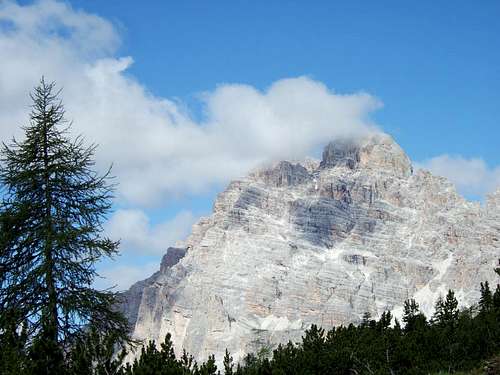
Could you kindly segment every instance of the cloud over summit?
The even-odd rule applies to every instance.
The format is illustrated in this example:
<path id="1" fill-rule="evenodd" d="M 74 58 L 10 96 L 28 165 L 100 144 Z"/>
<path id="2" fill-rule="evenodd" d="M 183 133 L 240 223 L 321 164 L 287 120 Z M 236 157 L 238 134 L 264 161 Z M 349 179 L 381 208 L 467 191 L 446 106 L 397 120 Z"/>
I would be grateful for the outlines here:
<path id="1" fill-rule="evenodd" d="M 247 85 L 223 84 L 201 95 L 205 118 L 197 123 L 186 111 L 183 105 L 168 99 L 154 96 L 126 71 L 133 61 L 131 57 L 120 57 L 115 54 L 120 38 L 116 28 L 107 20 L 72 8 L 65 3 L 45 0 L 24 7 L 9 1 L 0 4 L 0 51 L 0 55 L 9 57 L 0 59 L 0 137 L 5 140 L 19 134 L 19 125 L 26 123 L 29 103 L 28 93 L 42 75 L 64 88 L 63 97 L 69 119 L 74 120 L 74 132 L 83 134 L 88 140 L 99 144 L 98 163 L 103 167 L 112 163 L 119 182 L 119 195 L 125 202 L 146 205 L 165 200 L 170 196 L 203 191 L 212 186 L 225 183 L 263 162 L 283 158 L 305 156 L 330 139 L 342 136 L 358 136 L 377 129 L 369 120 L 370 113 L 381 105 L 377 99 L 365 93 L 342 95 L 333 92 L 323 84 L 308 77 L 302 77 L 279 80 L 263 91 Z"/>

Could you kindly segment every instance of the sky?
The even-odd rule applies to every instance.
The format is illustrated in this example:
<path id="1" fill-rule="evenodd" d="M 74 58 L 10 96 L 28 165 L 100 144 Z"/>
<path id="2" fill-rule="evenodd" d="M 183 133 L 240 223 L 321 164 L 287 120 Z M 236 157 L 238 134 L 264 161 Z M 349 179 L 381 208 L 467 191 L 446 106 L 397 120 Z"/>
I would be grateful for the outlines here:
<path id="1" fill-rule="evenodd" d="M 231 179 L 242 176 L 257 165 L 274 160 L 318 155 L 323 145 L 336 137 L 361 135 L 380 130 L 392 135 L 417 166 L 449 178 L 468 199 L 481 201 L 500 184 L 500 2 L 496 1 L 377 1 L 228 1 L 206 2 L 73 0 L 13 1 L 0 0 L 0 139 L 7 142 L 12 136 L 23 137 L 19 126 L 26 122 L 29 110 L 29 92 L 43 75 L 63 88 L 62 98 L 75 133 L 83 133 L 88 141 L 98 143 L 97 168 L 104 170 L 112 162 L 119 185 L 114 210 L 105 226 L 106 234 L 122 241 L 120 258 L 99 264 L 99 272 L 107 278 L 97 282 L 99 286 L 117 285 L 120 290 L 156 271 L 165 248 L 184 238 L 199 217 L 210 214 L 214 198 Z"/>

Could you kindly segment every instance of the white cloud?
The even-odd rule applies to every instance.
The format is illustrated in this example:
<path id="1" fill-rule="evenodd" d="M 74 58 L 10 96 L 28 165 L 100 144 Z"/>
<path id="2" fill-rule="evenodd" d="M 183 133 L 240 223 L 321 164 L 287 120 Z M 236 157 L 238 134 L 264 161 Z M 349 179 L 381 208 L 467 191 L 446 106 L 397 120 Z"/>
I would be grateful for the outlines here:
<path id="1" fill-rule="evenodd" d="M 72 8 L 68 4 L 47 0 L 23 7 L 9 1 L 0 3 L 0 138 L 4 140 L 19 132 L 19 126 L 27 121 L 28 93 L 42 75 L 64 87 L 63 96 L 68 118 L 74 120 L 74 131 L 85 135 L 88 140 L 99 143 L 98 163 L 101 168 L 112 163 L 119 182 L 119 197 L 126 203 L 150 205 L 173 196 L 203 191 L 217 184 L 222 184 L 263 162 L 287 157 L 303 157 L 330 139 L 341 136 L 356 136 L 376 129 L 367 116 L 381 104 L 369 94 L 338 95 L 321 83 L 306 77 L 279 80 L 262 92 L 248 85 L 224 84 L 203 95 L 205 118 L 200 124 L 192 120 L 182 103 L 153 96 L 126 72 L 132 61 L 132 57 L 118 57 L 114 54 L 121 38 L 111 23 L 104 19 Z"/>
<path id="2" fill-rule="evenodd" d="M 196 218 L 191 212 L 186 211 L 182 211 L 170 220 L 154 225 L 151 224 L 149 218 L 142 210 L 136 209 L 119 209 L 105 225 L 106 234 L 111 238 L 115 240 L 121 239 L 120 252 L 127 254 L 150 255 L 163 255 L 168 247 L 174 245 L 176 241 L 184 239 L 190 232 L 191 227 L 194 223 Z"/>
<path id="3" fill-rule="evenodd" d="M 128 289 L 132 284 L 140 280 L 143 280 L 159 270 L 159 262 L 152 262 L 141 266 L 119 265 L 106 268 L 99 272 L 100 278 L 96 279 L 94 286 L 100 289 L 105 289 L 115 287 L 115 290 L 120 291 Z"/>
<path id="4" fill-rule="evenodd" d="M 154 96 L 127 72 L 134 59 L 115 55 L 121 38 L 113 24 L 103 18 L 76 10 L 66 3 L 50 0 L 38 1 L 31 5 L 21 6 L 11 1 L 0 0 L 0 140 L 8 140 L 14 135 L 21 136 L 20 125 L 26 123 L 30 102 L 28 94 L 43 74 L 48 80 L 55 80 L 63 89 L 63 99 L 67 109 L 67 117 L 74 120 L 74 131 L 85 135 L 89 141 L 100 143 L 96 162 L 103 169 L 112 163 L 119 182 L 119 196 L 125 204 L 145 207 L 173 196 L 203 191 L 216 184 L 223 184 L 261 163 L 282 158 L 301 158 L 334 137 L 359 136 L 378 129 L 369 121 L 369 114 L 382 105 L 377 99 L 365 93 L 342 95 L 335 93 L 320 82 L 304 77 L 279 80 L 263 91 L 247 85 L 224 84 L 202 95 L 205 118 L 199 123 L 192 119 L 182 103 Z M 195 218 L 189 212 L 183 212 L 173 219 L 153 226 L 143 209 L 124 209 L 116 212 L 106 227 L 107 233 L 115 239 L 122 238 L 121 250 L 127 254 L 162 254 L 167 247 L 187 234 Z M 435 173 L 450 178 L 464 194 L 482 195 L 500 184 L 500 168 L 490 168 L 480 159 L 468 159 L 443 155 L 426 161 L 420 164 Z M 123 288 L 155 271 L 159 265 L 155 262 L 144 266 L 119 266 L 105 269 L 101 273 Z"/>
<path id="5" fill-rule="evenodd" d="M 446 177 L 456 185 L 458 191 L 463 194 L 482 197 L 500 187 L 500 166 L 492 168 L 488 167 L 486 163 L 480 158 L 472 158 L 468 159 L 461 156 L 452 156 L 445 154 L 424 161 L 416 164 L 416 166 L 428 170 L 434 174 Z"/>

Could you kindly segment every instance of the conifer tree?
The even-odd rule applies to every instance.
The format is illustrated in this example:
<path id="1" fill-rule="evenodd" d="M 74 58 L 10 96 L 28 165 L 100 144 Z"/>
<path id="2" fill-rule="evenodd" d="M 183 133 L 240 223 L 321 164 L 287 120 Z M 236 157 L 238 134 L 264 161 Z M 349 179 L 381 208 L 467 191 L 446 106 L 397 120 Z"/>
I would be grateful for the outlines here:
<path id="1" fill-rule="evenodd" d="M 70 124 L 64 118 L 65 113 L 54 84 L 45 82 L 43 78 L 31 95 L 33 103 L 29 123 L 23 129 L 25 134 L 21 141 L 14 139 L 10 145 L 3 144 L 0 157 L 0 185 L 2 189 L 2 200 L 0 208 L 0 312 L 2 316 L 15 308 L 17 320 L 13 324 L 26 328 L 29 339 L 35 371 L 39 373 L 60 373 L 65 350 L 70 347 L 72 341 L 84 333 L 84 327 L 90 323 L 100 332 L 114 332 L 125 338 L 127 329 L 125 319 L 112 308 L 116 297 L 114 293 L 96 290 L 92 286 L 96 274 L 95 263 L 103 257 L 109 257 L 116 253 L 118 243 L 102 236 L 102 223 L 111 207 L 112 187 L 109 181 L 109 172 L 101 176 L 93 170 L 95 145 L 85 146 L 83 137 L 70 138 Z"/>
<path id="2" fill-rule="evenodd" d="M 484 313 L 488 312 L 491 309 L 493 301 L 493 296 L 489 287 L 489 284 L 487 280 L 485 283 L 480 282 L 480 288 L 481 296 L 478 304 L 481 312 Z"/>
<path id="3" fill-rule="evenodd" d="M 436 310 L 434 316 L 434 318 L 438 324 L 445 326 L 452 326 L 457 322 L 459 312 L 458 307 L 458 301 L 456 300 L 454 292 L 451 290 L 449 290 L 444 300 L 440 297 L 436 303 Z"/>
<path id="4" fill-rule="evenodd" d="M 233 370 L 234 366 L 233 361 L 233 357 L 229 355 L 231 354 L 229 352 L 226 348 L 224 359 L 223 358 L 224 374 L 227 375 L 233 375 Z"/>
<path id="5" fill-rule="evenodd" d="M 215 363 L 215 359 L 214 355 L 210 355 L 207 361 L 202 364 L 199 369 L 196 373 L 198 375 L 216 375 L 217 373 L 217 367 Z"/>
<path id="6" fill-rule="evenodd" d="M 405 332 L 411 332 L 425 327 L 426 323 L 426 319 L 424 315 L 420 312 L 418 303 L 413 299 L 404 301 L 404 314 L 402 319 L 405 324 L 404 328 Z"/>
<path id="7" fill-rule="evenodd" d="M 0 317 L 0 374 L 5 375 L 16 375 L 25 372 L 27 361 L 25 349 L 27 338 L 25 326 L 21 324 L 21 328 L 16 322 L 19 321 L 15 315 L 15 310 L 11 310 L 2 313 Z"/>

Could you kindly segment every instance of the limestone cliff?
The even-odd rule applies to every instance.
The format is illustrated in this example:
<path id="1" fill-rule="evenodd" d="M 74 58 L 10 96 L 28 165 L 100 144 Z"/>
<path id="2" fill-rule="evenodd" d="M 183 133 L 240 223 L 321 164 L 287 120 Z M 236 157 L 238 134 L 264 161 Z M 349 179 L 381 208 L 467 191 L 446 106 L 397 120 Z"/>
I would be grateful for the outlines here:
<path id="1" fill-rule="evenodd" d="M 484 205 L 463 199 L 447 180 L 421 170 L 414 172 L 409 159 L 397 144 L 387 135 L 376 135 L 361 141 L 340 140 L 325 147 L 321 162 L 310 161 L 299 163 L 283 161 L 233 182 L 218 196 L 211 216 L 200 220 L 193 228 L 192 234 L 179 249 L 169 249 L 158 273 L 133 286 L 127 294 L 126 312 L 133 325 L 135 337 L 162 340 L 167 332 L 171 333 L 177 349 L 184 348 L 200 360 L 214 352 L 220 359 L 227 347 L 237 358 L 264 345 L 299 339 L 304 330 L 314 323 L 325 327 L 359 321 L 365 311 L 376 317 L 386 309 L 399 313 L 404 300 L 414 297 L 425 311 L 430 312 L 437 296 L 453 288 L 463 306 L 477 301 L 479 283 L 486 280 L 496 282 L 493 269 L 500 255 L 500 190 L 492 195 Z"/>

